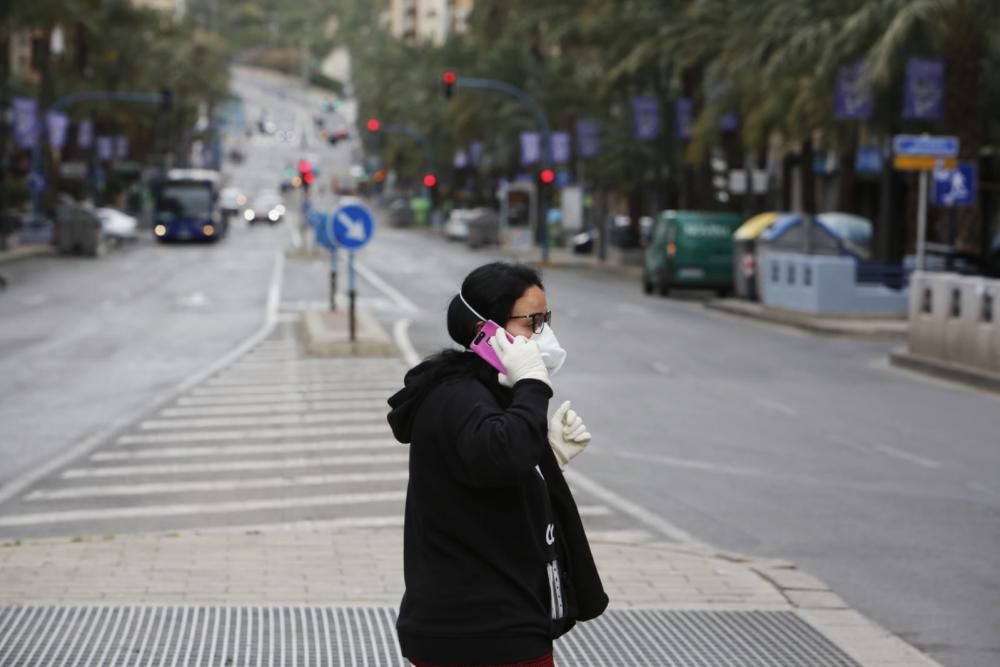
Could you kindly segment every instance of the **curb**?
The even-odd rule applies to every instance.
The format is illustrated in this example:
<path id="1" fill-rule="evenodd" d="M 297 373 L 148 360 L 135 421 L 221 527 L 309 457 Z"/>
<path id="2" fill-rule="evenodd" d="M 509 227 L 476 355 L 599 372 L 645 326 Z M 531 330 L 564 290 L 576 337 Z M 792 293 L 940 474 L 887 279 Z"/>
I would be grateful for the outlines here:
<path id="1" fill-rule="evenodd" d="M 795 328 L 823 336 L 874 339 L 902 339 L 908 335 L 908 322 L 904 320 L 896 320 L 853 318 L 834 319 L 807 315 L 729 299 L 710 300 L 704 304 L 704 308 L 731 315 Z"/>
<path id="2" fill-rule="evenodd" d="M 356 336 L 354 341 L 349 339 L 349 324 L 348 313 L 343 309 L 336 311 L 323 310 L 312 308 L 305 311 L 302 320 L 302 332 L 307 355 L 317 357 L 363 357 L 394 358 L 399 356 L 399 351 L 392 339 L 376 318 L 363 309 L 355 307 Z"/>
<path id="3" fill-rule="evenodd" d="M 905 348 L 900 348 L 890 353 L 889 358 L 889 363 L 894 366 L 947 380 L 969 385 L 976 388 L 1000 393 L 1000 374 L 990 372 L 967 366 L 912 353 Z"/>
<path id="4" fill-rule="evenodd" d="M 0 252 L 0 265 L 21 261 L 37 257 L 52 256 L 56 256 L 56 250 L 54 246 L 50 245 L 23 245 L 10 250 Z"/>

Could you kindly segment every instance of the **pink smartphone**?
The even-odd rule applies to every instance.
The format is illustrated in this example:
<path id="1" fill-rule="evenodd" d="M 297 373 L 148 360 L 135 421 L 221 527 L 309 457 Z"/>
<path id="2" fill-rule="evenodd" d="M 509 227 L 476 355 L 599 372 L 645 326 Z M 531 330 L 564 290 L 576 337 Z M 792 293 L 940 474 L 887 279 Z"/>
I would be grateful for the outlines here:
<path id="1" fill-rule="evenodd" d="M 500 373 L 505 373 L 505 368 L 493 349 L 488 343 L 489 338 L 494 336 L 498 330 L 503 332 L 507 337 L 509 341 L 513 342 L 513 337 L 492 320 L 488 320 L 483 326 L 479 333 L 475 337 L 469 346 L 471 350 L 486 361 Z"/>

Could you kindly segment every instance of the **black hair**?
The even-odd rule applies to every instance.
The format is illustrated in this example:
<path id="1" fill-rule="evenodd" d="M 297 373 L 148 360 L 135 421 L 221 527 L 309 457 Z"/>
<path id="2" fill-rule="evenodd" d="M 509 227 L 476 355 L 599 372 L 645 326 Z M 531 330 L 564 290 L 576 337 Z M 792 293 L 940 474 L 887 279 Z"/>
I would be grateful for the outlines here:
<path id="1" fill-rule="evenodd" d="M 533 286 L 544 289 L 539 273 L 528 265 L 505 262 L 495 262 L 475 268 L 464 280 L 461 287 L 461 296 L 457 295 L 451 300 L 447 312 L 447 326 L 450 337 L 465 349 L 476 334 L 476 325 L 484 321 L 470 310 L 469 306 L 481 316 L 503 326 L 510 316 L 515 302 L 523 296 L 526 290 Z M 467 302 L 467 307 L 461 297 Z"/>

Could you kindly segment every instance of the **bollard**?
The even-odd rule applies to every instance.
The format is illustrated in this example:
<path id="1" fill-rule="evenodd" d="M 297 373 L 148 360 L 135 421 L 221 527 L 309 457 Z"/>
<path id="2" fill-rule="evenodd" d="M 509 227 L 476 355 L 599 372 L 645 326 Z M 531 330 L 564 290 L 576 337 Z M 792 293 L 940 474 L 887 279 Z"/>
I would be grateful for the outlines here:
<path id="1" fill-rule="evenodd" d="M 330 295 L 329 299 L 331 313 L 336 311 L 336 301 L 337 279 L 337 273 L 335 270 L 331 270 L 330 275 Z"/>

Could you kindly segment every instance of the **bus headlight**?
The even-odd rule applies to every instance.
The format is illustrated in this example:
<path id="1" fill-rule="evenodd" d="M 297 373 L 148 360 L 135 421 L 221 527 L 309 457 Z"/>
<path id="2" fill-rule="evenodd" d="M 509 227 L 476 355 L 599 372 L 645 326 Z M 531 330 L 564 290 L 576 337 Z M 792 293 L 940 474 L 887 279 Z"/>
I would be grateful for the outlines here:
<path id="1" fill-rule="evenodd" d="M 159 224 L 154 227 L 154 233 L 157 237 L 161 237 L 165 235 L 167 231 L 165 225 Z"/>
<path id="2" fill-rule="evenodd" d="M 207 224 L 202 227 L 202 231 L 205 236 L 210 236 L 214 235 L 215 231 L 214 226 Z"/>

